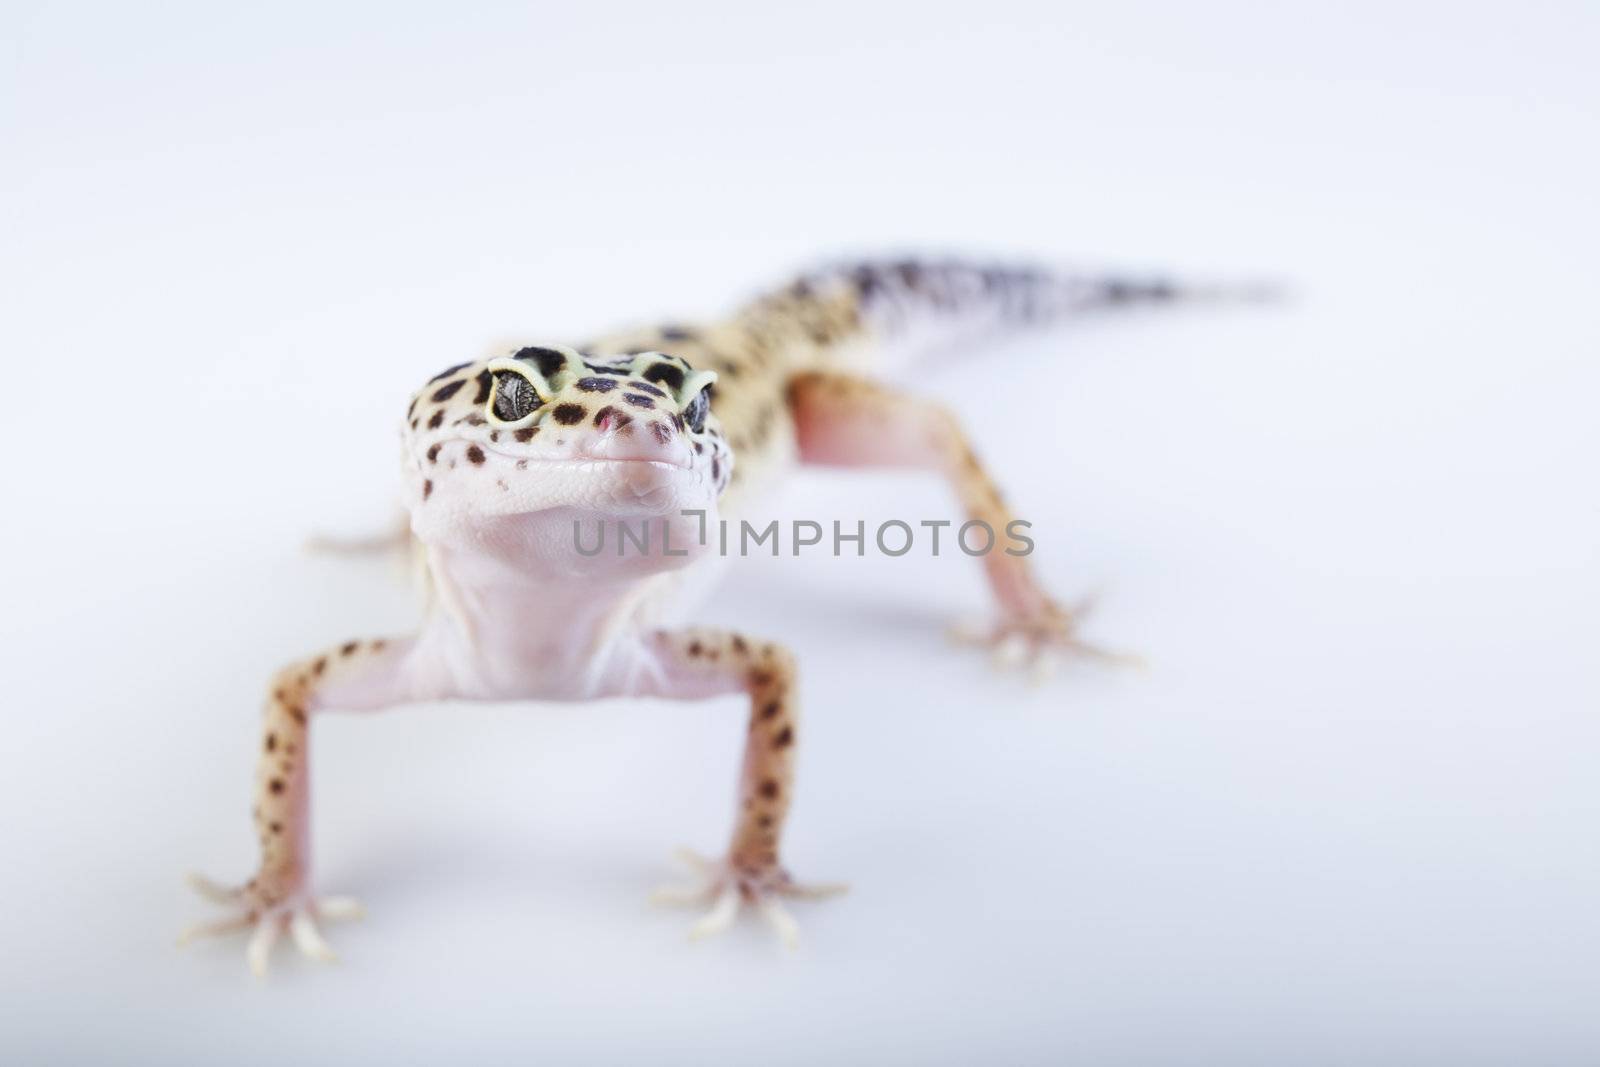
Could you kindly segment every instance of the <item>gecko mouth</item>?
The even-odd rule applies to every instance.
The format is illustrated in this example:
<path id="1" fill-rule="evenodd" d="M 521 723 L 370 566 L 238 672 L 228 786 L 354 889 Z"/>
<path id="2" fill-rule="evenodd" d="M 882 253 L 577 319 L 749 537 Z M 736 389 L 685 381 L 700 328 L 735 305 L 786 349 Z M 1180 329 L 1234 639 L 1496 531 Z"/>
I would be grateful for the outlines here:
<path id="1" fill-rule="evenodd" d="M 548 457 L 519 455 L 492 448 L 486 450 L 500 458 L 515 463 L 519 470 L 551 469 L 599 471 L 608 469 L 651 468 L 667 471 L 691 471 L 695 469 L 687 460 L 677 462 L 656 457 L 630 456 L 597 456 L 580 453 L 569 457 Z"/>

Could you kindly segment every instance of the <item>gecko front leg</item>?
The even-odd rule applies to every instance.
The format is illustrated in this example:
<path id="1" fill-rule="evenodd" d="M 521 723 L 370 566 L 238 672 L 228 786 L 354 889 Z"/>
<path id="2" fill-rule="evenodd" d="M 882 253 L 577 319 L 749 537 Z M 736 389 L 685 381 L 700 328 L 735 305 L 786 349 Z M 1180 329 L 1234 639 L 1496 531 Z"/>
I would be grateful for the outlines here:
<path id="1" fill-rule="evenodd" d="M 649 694 L 682 699 L 696 699 L 736 692 L 748 694 L 751 713 L 739 782 L 735 827 L 726 857 L 712 861 L 686 851 L 681 853 L 699 879 L 692 887 L 658 890 L 653 899 L 666 903 L 711 903 L 710 911 L 690 930 L 693 939 L 722 931 L 731 923 L 743 903 L 754 906 L 768 920 L 788 948 L 798 945 L 798 928 L 778 898 L 827 896 L 844 890 L 840 885 L 803 885 L 795 882 L 780 861 L 780 841 L 794 786 L 794 760 L 798 737 L 798 706 L 795 689 L 796 671 L 793 656 L 783 647 L 722 631 L 695 629 L 654 634 L 652 645 L 662 669 Z"/>
<path id="2" fill-rule="evenodd" d="M 305 955 L 324 961 L 335 957 L 318 930 L 317 920 L 359 916 L 360 906 L 349 898 L 312 896 L 309 790 L 310 717 L 326 707 L 361 710 L 383 707 L 406 699 L 403 668 L 414 641 L 378 640 L 349 642 L 284 669 L 274 678 L 266 705 L 255 779 L 253 817 L 262 855 L 256 875 L 240 887 L 225 887 L 193 874 L 189 882 L 203 896 L 230 909 L 226 918 L 190 927 L 179 939 L 180 946 L 195 938 L 252 928 L 247 961 L 256 976 L 264 975 L 272 948 L 285 929 Z"/>
<path id="3" fill-rule="evenodd" d="M 1051 598 L 1039 584 L 1025 555 L 1006 551 L 1001 541 L 1016 518 L 1005 503 L 995 482 L 977 458 L 955 416 L 944 407 L 857 376 L 827 372 L 798 374 L 791 382 L 789 395 L 802 461 L 813 464 L 852 467 L 898 467 L 937 471 L 950 482 L 969 520 L 984 523 L 995 536 L 982 560 L 1001 615 L 991 627 L 969 636 L 994 647 L 997 660 L 1006 665 L 1029 660 L 1039 677 L 1050 672 L 1056 653 L 1073 653 L 1121 663 L 1132 658 L 1106 652 L 1077 637 L 1078 614 Z"/>

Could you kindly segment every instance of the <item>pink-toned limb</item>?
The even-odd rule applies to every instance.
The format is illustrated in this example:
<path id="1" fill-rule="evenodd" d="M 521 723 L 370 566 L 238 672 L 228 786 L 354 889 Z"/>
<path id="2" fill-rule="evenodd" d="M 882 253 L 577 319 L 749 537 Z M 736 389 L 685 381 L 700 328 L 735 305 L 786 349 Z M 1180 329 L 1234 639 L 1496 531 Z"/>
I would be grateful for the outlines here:
<path id="1" fill-rule="evenodd" d="M 697 878 L 693 886 L 657 891 L 655 900 L 668 903 L 711 904 L 711 909 L 690 933 L 696 938 L 725 930 L 743 903 L 755 907 L 770 923 L 788 948 L 797 945 L 798 928 L 778 898 L 823 896 L 843 890 L 841 886 L 806 886 L 795 882 L 780 861 L 780 844 L 794 785 L 794 758 L 798 740 L 799 712 L 795 689 L 796 669 L 792 655 L 782 647 L 726 631 L 693 629 L 658 633 L 651 640 L 661 671 L 648 693 L 682 699 L 695 699 L 730 693 L 746 693 L 750 702 L 750 717 L 738 788 L 738 808 L 728 852 L 721 860 L 708 860 L 686 851 L 681 854 Z"/>
<path id="2" fill-rule="evenodd" d="M 241 887 L 225 887 L 193 874 L 189 882 L 202 896 L 229 909 L 224 919 L 195 925 L 181 935 L 178 943 L 246 928 L 253 929 L 246 957 L 256 975 L 264 975 L 273 944 L 287 930 L 303 953 L 315 959 L 330 960 L 334 957 L 316 925 L 317 920 L 356 917 L 360 906 L 346 897 L 315 898 L 311 893 L 309 778 L 310 718 L 321 709 L 373 710 L 408 699 L 405 667 L 413 641 L 369 640 L 351 641 L 287 667 L 274 678 L 267 702 L 255 777 L 253 817 L 262 855 L 257 873 Z"/>
<path id="3" fill-rule="evenodd" d="M 951 485 L 969 522 L 982 522 L 995 536 L 981 560 L 1000 612 L 997 623 L 964 636 L 993 647 L 1001 665 L 1030 661 L 1038 676 L 1047 673 L 1059 653 L 1073 653 L 1109 661 L 1126 660 L 1080 641 L 1076 635 L 1076 613 L 1053 600 L 1038 583 L 1024 550 L 1009 535 L 1016 517 L 1008 508 L 993 478 L 979 461 L 954 415 L 946 408 L 864 378 L 829 372 L 799 374 L 791 383 L 788 395 L 802 462 L 825 466 L 905 468 L 940 472 Z"/>

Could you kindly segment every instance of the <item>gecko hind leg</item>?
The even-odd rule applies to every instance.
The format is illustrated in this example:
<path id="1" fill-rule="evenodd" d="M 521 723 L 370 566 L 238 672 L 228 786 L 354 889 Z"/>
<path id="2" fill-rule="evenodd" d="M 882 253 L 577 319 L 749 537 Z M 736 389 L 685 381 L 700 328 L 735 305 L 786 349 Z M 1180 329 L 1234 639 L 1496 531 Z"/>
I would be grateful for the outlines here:
<path id="1" fill-rule="evenodd" d="M 859 468 L 879 467 L 938 471 L 955 491 L 968 520 L 985 524 L 991 532 L 1008 531 L 1016 518 L 1005 503 L 992 477 L 978 460 L 953 413 L 941 406 L 854 375 L 826 372 L 799 374 L 790 384 L 788 400 L 795 423 L 800 456 L 804 463 Z M 1062 657 L 1079 657 L 1110 664 L 1138 664 L 1138 658 L 1105 650 L 1082 639 L 1077 632 L 1088 605 L 1070 609 L 1049 596 L 1038 583 L 1025 554 L 1013 555 L 993 541 L 981 558 L 1000 616 L 992 623 L 961 627 L 956 633 L 967 642 L 991 648 L 996 665 L 1003 668 L 1028 667 L 1036 682 L 1049 676 Z"/>

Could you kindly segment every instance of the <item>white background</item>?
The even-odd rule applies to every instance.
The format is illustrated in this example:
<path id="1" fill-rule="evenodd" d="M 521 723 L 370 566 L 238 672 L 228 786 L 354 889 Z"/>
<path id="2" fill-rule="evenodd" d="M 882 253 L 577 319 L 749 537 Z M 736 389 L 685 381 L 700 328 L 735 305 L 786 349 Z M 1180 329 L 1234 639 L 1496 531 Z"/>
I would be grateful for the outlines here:
<path id="1" fill-rule="evenodd" d="M 1593 5 L 981 4 L 374 6 L 6 4 L 5 63 L 4 770 L 0 777 L 0 1058 L 300 1063 L 330 1058 L 584 1062 L 1582 1063 L 1600 1058 L 1596 493 L 1597 80 Z M 714 943 L 685 944 L 689 915 L 645 906 L 677 843 L 715 849 L 725 835 L 742 724 L 738 704 L 424 708 L 319 722 L 315 781 L 322 886 L 363 896 L 371 918 L 329 932 L 345 962 L 322 970 L 281 951 L 267 984 L 250 980 L 239 940 L 174 950 L 177 929 L 211 912 L 179 885 L 186 868 L 243 879 L 253 860 L 247 805 L 262 682 L 280 662 L 349 635 L 404 631 L 415 607 L 391 566 L 304 556 L 305 534 L 381 526 L 395 489 L 395 425 L 410 389 L 438 369 L 514 340 L 559 339 L 654 315 L 711 313 L 823 254 L 967 249 L 1216 277 L 1282 277 L 1299 295 L 1286 307 L 1133 314 L 1027 339 L 944 366 L 916 387 L 954 404 L 1038 537 L 1041 572 L 1064 597 L 1101 593 L 1090 636 L 1149 657 L 1146 673 L 1077 667 L 1038 691 L 943 643 L 942 624 L 985 605 L 977 569 L 962 558 L 743 560 L 704 616 L 791 642 L 805 667 L 806 730 L 788 859 L 799 877 L 853 881 L 849 897 L 797 909 L 806 944 L 787 957 L 754 919 Z M 852 520 L 951 515 L 949 496 L 933 479 L 808 472 L 777 503 L 785 514 Z"/>

